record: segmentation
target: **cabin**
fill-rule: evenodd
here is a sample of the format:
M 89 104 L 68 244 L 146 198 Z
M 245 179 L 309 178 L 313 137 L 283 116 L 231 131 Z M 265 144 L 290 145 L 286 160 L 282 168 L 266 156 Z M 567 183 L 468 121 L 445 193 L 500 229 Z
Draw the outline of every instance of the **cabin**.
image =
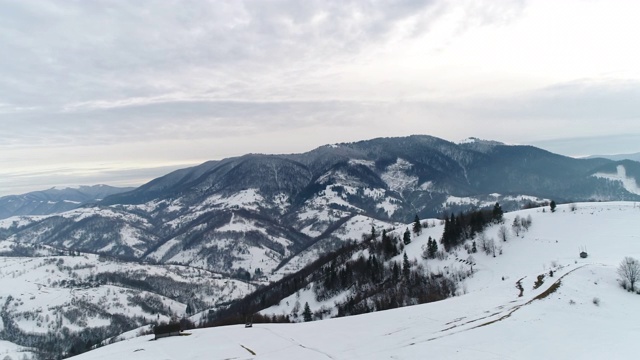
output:
M 159 324 L 154 327 L 155 340 L 168 337 L 175 336 L 181 336 L 181 325 L 178 323 L 170 323 L 168 324 Z
M 154 340 L 157 340 L 163 338 L 175 336 L 181 336 L 181 331 L 174 331 L 172 332 L 165 333 L 159 334 L 155 334 L 155 336 Z

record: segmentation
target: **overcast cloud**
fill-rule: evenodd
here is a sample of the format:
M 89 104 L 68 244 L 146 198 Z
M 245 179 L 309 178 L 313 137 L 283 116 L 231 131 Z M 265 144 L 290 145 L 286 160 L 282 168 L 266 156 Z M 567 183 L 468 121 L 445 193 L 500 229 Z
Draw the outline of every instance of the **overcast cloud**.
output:
M 374 137 L 428 134 L 455 141 L 471 136 L 538 146 L 570 156 L 640 152 L 640 49 L 636 44 L 640 26 L 635 15 L 640 8 L 635 1 L 576 0 L 550 1 L 343 1 L 201 1 L 58 1 L 0 0 L 0 195 L 71 184 L 136 185 L 176 168 L 251 152 L 280 153 L 303 152 L 326 143 L 361 140 Z

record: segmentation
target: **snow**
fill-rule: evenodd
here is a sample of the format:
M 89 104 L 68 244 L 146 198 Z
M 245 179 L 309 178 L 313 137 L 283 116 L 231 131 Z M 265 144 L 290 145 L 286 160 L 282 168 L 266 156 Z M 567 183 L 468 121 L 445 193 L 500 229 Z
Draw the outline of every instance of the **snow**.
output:
M 620 182 L 624 189 L 633 194 L 640 195 L 640 188 L 637 183 L 635 179 L 626 175 L 626 168 L 622 165 L 617 165 L 617 174 L 598 173 L 594 174 L 595 177 L 607 179 L 613 181 Z
M 24 357 L 28 359 L 34 358 L 35 353 L 32 353 L 29 348 L 24 347 L 5 340 L 0 340 L 0 358 L 4 360 L 7 357 L 11 359 L 18 360 Z
M 434 183 L 432 181 L 428 181 L 420 185 L 420 189 L 425 191 L 429 191 L 433 189 L 434 187 Z
M 204 201 L 201 206 L 213 205 L 217 207 L 226 208 L 243 208 L 252 210 L 256 210 L 259 208 L 259 204 L 263 202 L 264 198 L 259 194 L 258 189 L 246 189 L 233 194 L 233 195 L 227 197 L 217 194 L 211 196 Z
M 520 203 L 529 202 L 539 203 L 550 202 L 551 200 L 528 195 L 514 195 L 504 196 L 494 193 L 490 195 L 490 199 L 471 197 L 459 197 L 451 195 L 447 197 L 443 204 L 443 208 L 446 208 L 452 205 L 470 205 L 481 208 L 486 207 L 492 207 L 497 202 L 516 202 Z
M 7 229 L 14 225 L 18 227 L 24 226 L 43 219 L 48 216 L 15 216 L 10 218 L 0 219 L 0 228 Z
M 254 324 L 253 328 L 234 326 L 189 331 L 190 335 L 153 341 L 149 335 L 103 347 L 79 356 L 79 360 L 124 358 L 131 359 L 217 359 L 240 358 L 265 359 L 471 359 L 637 359 L 637 340 L 640 296 L 625 291 L 618 285 L 616 268 L 624 256 L 640 257 L 640 206 L 629 202 L 578 203 L 575 212 L 567 205 L 559 205 L 555 213 L 538 208 L 504 214 L 508 229 L 515 216 L 532 217 L 532 227 L 518 237 L 511 233 L 507 242 L 499 241 L 504 253 L 495 257 L 481 253 L 474 254 L 477 272 L 465 282 L 460 295 L 443 301 L 357 316 L 296 324 Z M 456 258 L 467 258 L 468 254 L 461 248 L 447 260 L 424 260 L 419 256 L 428 236 L 440 238 L 442 224 L 426 229 L 405 248 L 408 256 L 433 269 L 460 266 Z M 330 306 L 330 302 L 316 303 L 310 290 L 302 290 L 268 311 L 288 312 L 297 300 L 302 308 L 307 301 L 314 308 Z M 554 277 L 545 276 L 543 285 L 534 290 L 533 285 L 538 275 L 547 274 L 553 267 Z M 486 236 L 497 240 L 498 224 L 487 229 Z M 583 259 L 578 256 L 579 248 L 587 248 L 590 257 Z M 525 289 L 520 298 L 515 284 L 519 279 Z
M 395 164 L 393 164 L 387 167 L 385 172 L 381 174 L 381 178 L 388 185 L 391 190 L 401 193 L 405 190 L 415 188 L 418 182 L 418 177 L 407 175 L 406 171 L 412 168 L 414 165 L 404 159 L 398 158 Z
M 478 139 L 474 137 L 470 137 L 459 141 L 458 144 L 465 144 L 474 143 L 478 141 Z
M 348 163 L 350 164 L 348 165 L 362 165 L 367 167 L 371 169 L 374 169 L 375 167 L 375 163 L 374 161 L 359 159 L 350 159 Z
M 100 273 L 114 272 L 131 275 L 160 276 L 180 282 L 190 282 L 205 287 L 207 291 L 199 295 L 203 301 L 212 304 L 231 300 L 244 295 L 254 287 L 236 280 L 226 280 L 220 275 L 203 270 L 181 266 L 159 266 L 107 260 L 91 253 L 80 256 L 45 256 L 32 258 L 24 257 L 0 257 L 0 301 L 3 305 L 3 316 L 9 316 L 22 331 L 39 334 L 59 332 L 63 326 L 74 332 L 91 327 L 106 326 L 111 323 L 111 318 L 84 311 L 73 323 L 66 317 L 65 313 L 79 308 L 80 304 L 86 302 L 97 305 L 108 314 L 120 314 L 132 317 L 143 317 L 150 321 L 156 320 L 157 316 L 132 303 L 130 299 L 134 296 L 158 296 L 146 291 L 141 291 L 113 285 L 88 284 L 91 278 Z M 178 314 L 183 314 L 187 305 L 167 297 L 160 296 L 164 305 L 169 307 Z M 13 359 L 21 359 L 22 355 L 14 356 L 17 350 L 7 342 L 0 342 L 0 360 L 8 352 Z M 160 313 L 159 320 L 168 321 L 169 317 Z M 68 284 L 72 280 L 76 282 L 75 287 Z M 63 280 L 68 285 L 62 286 Z M 3 240 L 2 245 L 9 242 Z M 58 319 L 60 324 L 56 325 Z

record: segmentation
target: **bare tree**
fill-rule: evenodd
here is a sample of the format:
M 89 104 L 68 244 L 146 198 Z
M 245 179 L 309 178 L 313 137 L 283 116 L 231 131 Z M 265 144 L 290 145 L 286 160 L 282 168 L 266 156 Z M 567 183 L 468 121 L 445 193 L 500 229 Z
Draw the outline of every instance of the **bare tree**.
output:
M 532 224 L 532 219 L 531 215 L 529 215 L 525 218 L 523 217 L 521 222 L 523 227 L 525 231 L 528 231 L 529 229 Z
M 490 255 L 493 251 L 493 249 L 495 246 L 493 239 L 488 239 L 484 232 L 483 232 L 479 234 L 478 239 L 478 243 L 480 247 L 480 248 L 485 254 Z
M 627 287 L 631 292 L 635 291 L 635 285 L 640 279 L 640 261 L 634 258 L 630 257 L 625 257 L 619 266 L 617 271 L 623 286 L 626 290 Z
M 506 242 L 508 239 L 508 232 L 506 226 L 503 225 L 499 227 L 498 234 L 498 238 L 503 241 Z
M 519 215 L 516 215 L 512 224 L 512 228 L 516 236 L 520 236 L 519 235 L 522 230 L 522 226 L 521 219 Z

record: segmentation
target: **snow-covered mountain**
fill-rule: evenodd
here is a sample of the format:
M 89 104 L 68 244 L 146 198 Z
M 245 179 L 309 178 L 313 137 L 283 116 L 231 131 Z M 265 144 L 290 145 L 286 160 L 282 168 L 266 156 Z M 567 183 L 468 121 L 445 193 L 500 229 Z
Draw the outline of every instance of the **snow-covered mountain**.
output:
M 0 313 L 0 355 L 4 350 L 15 355 L 11 358 L 20 359 L 24 355 L 42 354 L 43 359 L 61 354 L 86 351 L 87 347 L 150 323 L 178 318 L 205 310 L 241 297 L 253 291 L 256 285 L 229 278 L 201 269 L 175 265 L 155 265 L 125 262 L 97 255 L 63 251 L 47 246 L 33 246 L 4 241 L 0 241 L 0 299 L 2 306 Z
M 439 224 L 426 228 L 403 249 L 414 266 L 445 274 L 461 269 L 473 273 L 461 282 L 455 297 L 431 303 L 349 317 L 293 324 L 254 324 L 252 328 L 232 326 L 187 331 L 190 335 L 150 341 L 151 335 L 120 342 L 80 355 L 79 360 L 96 360 L 117 358 L 144 359 L 224 359 L 235 358 L 270 359 L 427 359 L 565 359 L 569 358 L 592 359 L 610 358 L 633 359 L 637 357 L 637 324 L 640 296 L 620 287 L 617 268 L 624 257 L 640 258 L 640 221 L 640 206 L 633 202 L 597 202 L 559 205 L 554 213 L 547 207 L 505 213 L 503 224 L 493 224 L 440 259 L 422 258 L 423 248 L 429 238 L 442 235 L 443 226 Z M 351 295 L 342 293 L 318 302 L 313 283 L 273 306 L 262 310 L 264 314 L 293 315 L 294 302 L 308 303 L 315 311 Z M 500 252 L 483 253 L 481 245 L 490 239 L 499 244 Z M 528 230 L 514 228 L 517 219 L 530 219 Z M 477 253 L 467 253 L 474 241 L 479 249 Z M 367 255 L 368 249 L 362 249 L 351 258 Z M 502 240 L 501 227 L 507 228 L 506 241 Z M 586 259 L 580 256 L 581 251 L 588 253 Z
M 528 146 L 515 146 L 475 139 L 457 144 L 429 136 L 411 136 L 402 138 L 382 138 L 365 141 L 324 146 L 303 154 L 277 155 L 251 155 L 208 162 L 192 168 L 179 170 L 152 181 L 134 190 L 106 197 L 101 203 L 50 216 L 6 219 L 0 222 L 0 238 L 105 254 L 121 258 L 190 265 L 230 274 L 265 275 L 274 280 L 289 272 L 293 272 L 326 251 L 338 248 L 347 241 L 358 239 L 373 226 L 382 229 L 411 221 L 416 214 L 423 218 L 493 205 L 498 201 L 506 211 L 554 200 L 558 202 L 586 200 L 640 200 L 632 185 L 640 175 L 640 164 L 633 162 L 615 162 L 603 159 L 573 159 Z M 624 171 L 624 180 L 620 176 L 621 166 Z
M 0 219 L 3 219 L 14 216 L 29 215 L 46 215 L 68 211 L 79 207 L 85 204 L 101 200 L 108 196 L 123 192 L 131 191 L 134 188 L 120 188 L 103 185 L 96 185 L 92 186 L 81 186 L 70 188 L 54 188 L 42 191 L 37 191 L 19 195 L 13 195 L 0 197 Z

